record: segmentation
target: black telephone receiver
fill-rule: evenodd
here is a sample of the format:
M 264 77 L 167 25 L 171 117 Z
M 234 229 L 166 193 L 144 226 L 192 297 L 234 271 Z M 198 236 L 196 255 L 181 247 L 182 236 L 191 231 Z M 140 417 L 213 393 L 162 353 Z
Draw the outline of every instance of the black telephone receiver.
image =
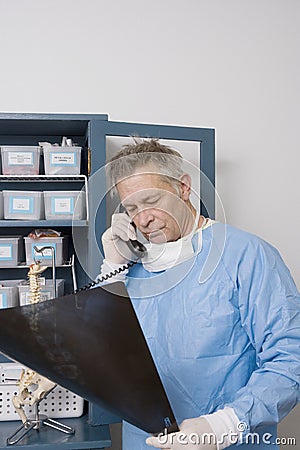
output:
M 127 244 L 129 248 L 134 254 L 140 258 L 144 258 L 143 257 L 147 251 L 146 247 L 140 242 L 138 240 L 134 240 L 130 239 L 129 240 L 127 243 Z M 136 230 L 136 225 L 132 222 L 131 223 L 134 227 Z
M 137 240 L 135 240 L 129 239 L 127 243 L 128 246 L 131 251 L 139 258 L 143 258 L 143 256 L 147 253 L 147 249 L 146 248 L 142 243 Z M 120 212 L 128 214 L 126 210 L 122 204 L 120 207 Z M 134 222 L 132 220 L 131 224 L 136 230 L 136 226 Z

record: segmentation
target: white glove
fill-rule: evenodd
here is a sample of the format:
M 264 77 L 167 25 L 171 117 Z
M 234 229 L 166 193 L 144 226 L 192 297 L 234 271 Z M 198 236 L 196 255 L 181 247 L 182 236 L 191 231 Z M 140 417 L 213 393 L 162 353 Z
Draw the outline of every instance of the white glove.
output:
M 147 444 L 158 448 L 174 450 L 222 450 L 237 442 L 239 438 L 241 430 L 244 430 L 244 423 L 241 423 L 233 408 L 226 407 L 211 414 L 205 415 L 195 418 L 184 420 L 179 426 L 180 431 L 169 435 L 162 435 L 162 437 L 151 437 L 146 440 Z
M 112 215 L 112 220 L 111 227 L 104 232 L 102 236 L 102 241 L 104 253 L 105 258 L 107 262 L 117 264 L 124 264 L 133 259 L 134 259 L 134 255 L 126 243 L 130 239 L 136 240 L 137 239 L 135 230 L 132 224 L 129 216 L 125 213 L 117 213 Z
M 156 448 L 175 450 L 217 450 L 216 437 L 207 420 L 201 417 L 196 418 L 187 419 L 182 422 L 179 427 L 180 431 L 178 432 L 167 435 L 163 434 L 162 436 L 147 438 L 146 443 Z

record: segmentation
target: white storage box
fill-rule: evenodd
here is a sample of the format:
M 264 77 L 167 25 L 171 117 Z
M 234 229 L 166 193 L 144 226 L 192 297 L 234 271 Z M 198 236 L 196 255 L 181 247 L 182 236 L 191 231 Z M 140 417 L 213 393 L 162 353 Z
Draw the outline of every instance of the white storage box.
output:
M 18 236 L 6 235 L 4 236 L 0 236 L 0 267 L 17 266 L 23 259 L 24 254 L 23 247 L 23 236 Z
M 29 284 L 22 282 L 24 283 L 19 284 L 18 288 L 19 296 L 19 302 L 20 306 L 22 306 L 30 304 L 30 289 Z M 45 301 L 54 298 L 53 291 L 53 280 L 47 279 L 45 285 L 40 285 L 40 301 Z M 57 295 L 58 297 L 64 295 L 64 279 L 57 279 L 56 281 Z
M 58 419 L 63 418 L 80 417 L 83 413 L 84 399 L 64 388 L 58 385 L 53 390 L 49 392 L 39 405 L 39 410 L 40 414 L 44 414 L 49 417 Z M 12 404 L 12 399 L 18 391 L 17 381 L 19 380 L 23 369 L 27 369 L 18 363 L 0 363 L 0 389 L 3 401 L 0 402 L 0 421 L 13 421 L 20 420 L 20 418 Z M 34 408 L 26 404 L 24 408 L 26 416 L 34 416 Z
M 0 219 L 1 221 L 4 217 L 4 206 L 3 193 L 4 192 L 0 191 Z
M 81 147 L 53 146 L 43 146 L 44 164 L 45 174 L 48 175 L 58 174 L 63 175 L 71 174 L 76 175 L 80 174 L 81 164 Z
M 4 204 L 4 219 L 31 220 L 38 220 L 43 219 L 44 215 L 43 193 L 39 191 L 15 191 L 3 190 Z
M 22 280 L 1 280 L 0 283 L 0 308 L 7 308 L 17 306 L 19 305 L 18 285 L 24 281 Z
M 52 253 L 51 249 L 48 249 L 43 252 L 43 254 L 35 251 L 34 248 L 35 246 L 39 249 L 43 247 L 53 247 L 55 254 L 55 261 L 56 265 L 60 265 L 64 264 L 67 258 L 67 254 L 68 236 L 61 237 L 45 237 L 37 239 L 33 239 L 29 237 L 24 237 L 25 242 L 26 264 L 29 265 L 34 262 L 34 256 L 37 260 L 41 261 L 42 265 L 52 266 Z
M 2 171 L 3 175 L 39 175 L 40 159 L 40 154 L 41 148 L 38 146 L 2 146 L 1 149 Z
M 81 220 L 86 217 L 85 206 L 85 193 L 82 191 L 44 191 L 45 212 L 45 216 L 47 220 L 69 219 L 77 220 Z

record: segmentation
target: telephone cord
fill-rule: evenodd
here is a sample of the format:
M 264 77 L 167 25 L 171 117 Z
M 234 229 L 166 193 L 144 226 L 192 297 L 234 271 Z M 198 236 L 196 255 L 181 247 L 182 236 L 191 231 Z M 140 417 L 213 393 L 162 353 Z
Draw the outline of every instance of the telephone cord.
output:
M 88 290 L 101 283 L 104 281 L 106 281 L 110 278 L 112 278 L 116 275 L 128 269 L 136 264 L 137 264 L 138 260 L 134 260 L 136 261 L 131 261 L 119 268 L 114 270 L 109 273 L 102 276 L 84 286 L 73 291 L 72 294 L 76 294 L 82 291 L 84 291 Z

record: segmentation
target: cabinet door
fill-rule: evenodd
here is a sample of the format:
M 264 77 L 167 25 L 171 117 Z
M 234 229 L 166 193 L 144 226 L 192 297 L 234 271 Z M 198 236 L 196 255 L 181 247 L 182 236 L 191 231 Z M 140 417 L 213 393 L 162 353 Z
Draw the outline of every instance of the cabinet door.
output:
M 195 199 L 202 214 L 213 219 L 215 215 L 215 133 L 213 129 L 172 126 L 106 121 L 90 121 L 89 138 L 91 153 L 91 176 L 89 181 L 90 211 L 89 242 L 89 265 L 87 272 L 91 279 L 95 279 L 99 272 L 103 257 L 101 242 L 101 236 L 110 223 L 110 218 L 116 205 L 109 195 L 109 187 L 106 182 L 105 171 L 105 162 L 124 145 L 132 141 L 132 136 L 144 138 L 159 138 L 162 143 L 168 145 L 182 154 L 183 158 L 189 162 L 190 167 L 195 166 L 193 183 L 197 186 L 197 190 L 201 194 Z M 94 405 L 90 405 L 90 422 L 95 425 L 116 422 L 118 418 Z
M 89 181 L 90 211 L 89 256 L 89 266 L 86 271 L 93 280 L 98 275 L 100 266 L 102 262 L 101 236 L 109 224 L 111 214 L 116 206 L 108 194 L 109 187 L 106 182 L 105 171 L 105 163 L 122 145 L 132 141 L 132 136 L 138 136 L 142 138 L 159 138 L 161 142 L 170 146 L 181 153 L 189 168 L 193 171 L 192 182 L 196 188 L 195 201 L 199 203 L 200 213 L 213 219 L 215 218 L 215 133 L 214 129 L 185 127 L 146 124 L 104 121 L 91 121 L 89 128 L 89 138 L 91 153 L 91 176 Z

